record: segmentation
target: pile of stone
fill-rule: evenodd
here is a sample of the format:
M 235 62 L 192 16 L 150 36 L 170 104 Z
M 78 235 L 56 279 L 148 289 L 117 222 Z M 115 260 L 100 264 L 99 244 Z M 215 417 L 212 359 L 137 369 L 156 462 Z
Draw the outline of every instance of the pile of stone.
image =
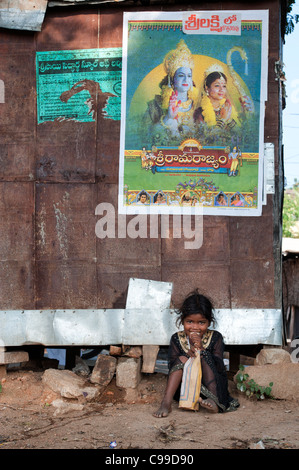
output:
M 258 385 L 267 386 L 271 381 L 273 384 L 271 394 L 275 399 L 295 400 L 299 400 L 299 362 L 293 362 L 290 354 L 286 350 L 279 348 L 263 348 L 256 357 L 255 364 L 251 366 L 246 366 L 246 372 L 249 376 L 249 379 L 253 379 Z
M 111 346 L 109 354 L 99 354 L 95 362 L 92 372 L 86 364 L 81 358 L 77 358 L 76 365 L 72 371 L 68 370 L 48 369 L 44 372 L 42 379 L 44 384 L 61 397 L 53 401 L 52 405 L 57 408 L 54 414 L 59 414 L 74 410 L 82 410 L 85 404 L 98 399 L 115 376 L 117 387 L 125 389 L 128 397 L 134 395 L 141 380 L 142 376 L 142 372 L 154 372 L 154 365 L 157 353 L 159 348 L 154 346 L 150 347 L 127 347 L 129 348 Z

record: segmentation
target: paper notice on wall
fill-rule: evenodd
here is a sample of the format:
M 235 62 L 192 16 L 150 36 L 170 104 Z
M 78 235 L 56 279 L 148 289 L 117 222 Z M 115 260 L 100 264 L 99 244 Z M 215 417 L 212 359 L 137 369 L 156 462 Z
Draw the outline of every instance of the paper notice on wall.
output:
M 48 121 L 71 119 L 82 122 L 88 122 L 95 121 L 97 112 L 101 113 L 103 117 L 109 119 L 120 120 L 121 104 L 121 86 L 122 48 L 107 48 L 103 49 L 95 49 L 81 50 L 36 52 L 37 101 L 37 118 L 38 124 Z

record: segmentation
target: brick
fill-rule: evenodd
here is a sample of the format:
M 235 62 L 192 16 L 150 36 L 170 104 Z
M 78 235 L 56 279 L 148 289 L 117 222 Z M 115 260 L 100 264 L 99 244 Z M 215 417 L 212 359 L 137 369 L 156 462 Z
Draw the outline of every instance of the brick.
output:
M 121 346 L 118 346 L 110 345 L 109 354 L 112 356 L 121 356 L 122 352 L 122 350 Z
M 140 346 L 135 346 L 131 347 L 128 347 L 130 348 L 126 349 L 123 355 L 127 357 L 138 358 L 142 356 L 142 347 Z
M 91 382 L 98 384 L 101 386 L 107 386 L 113 378 L 116 368 L 117 359 L 112 356 L 101 355 L 101 353 L 97 358 L 96 362 L 93 369 L 90 379 Z
M 22 351 L 11 351 L 9 352 L 5 351 L 7 352 L 2 352 L 0 355 L 0 364 L 12 364 L 26 362 L 30 359 L 29 358 L 28 352 Z
M 129 358 L 121 357 L 118 361 L 116 371 L 116 386 L 123 388 L 137 388 L 138 385 L 141 379 L 141 359 Z

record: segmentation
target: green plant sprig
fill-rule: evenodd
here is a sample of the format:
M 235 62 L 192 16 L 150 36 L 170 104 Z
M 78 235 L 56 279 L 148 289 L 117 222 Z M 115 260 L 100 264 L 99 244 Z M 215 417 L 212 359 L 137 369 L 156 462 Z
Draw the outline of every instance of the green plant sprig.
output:
M 271 394 L 272 390 L 273 382 L 270 382 L 268 386 L 263 386 L 259 385 L 252 379 L 248 380 L 250 376 L 246 373 L 244 373 L 245 368 L 242 364 L 239 367 L 239 372 L 236 376 L 237 388 L 240 392 L 244 393 L 249 398 L 254 397 L 258 399 L 258 400 L 262 400 L 266 398 L 273 398 Z

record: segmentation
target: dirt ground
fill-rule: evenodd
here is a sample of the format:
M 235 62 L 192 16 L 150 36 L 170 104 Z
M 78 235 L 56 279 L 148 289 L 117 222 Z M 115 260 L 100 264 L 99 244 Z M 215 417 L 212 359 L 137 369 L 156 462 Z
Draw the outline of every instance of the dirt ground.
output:
M 166 381 L 166 375 L 159 373 L 144 375 L 137 390 L 126 391 L 117 387 L 114 378 L 97 401 L 92 403 L 85 403 L 82 410 L 56 414 L 52 402 L 59 397 L 42 383 L 42 371 L 13 370 L 8 372 L 6 377 L 2 382 L 2 390 L 0 394 L 0 449 L 110 449 L 112 444 L 117 449 L 185 449 L 251 449 L 255 447 L 269 449 L 299 449 L 299 410 L 297 401 L 274 400 L 254 401 L 243 396 L 237 391 L 233 382 L 229 381 L 231 395 L 239 399 L 240 407 L 237 411 L 224 414 L 211 414 L 205 409 L 195 412 L 178 409 L 178 404 L 174 402 L 172 411 L 168 417 L 159 419 L 151 416 L 160 403 Z

